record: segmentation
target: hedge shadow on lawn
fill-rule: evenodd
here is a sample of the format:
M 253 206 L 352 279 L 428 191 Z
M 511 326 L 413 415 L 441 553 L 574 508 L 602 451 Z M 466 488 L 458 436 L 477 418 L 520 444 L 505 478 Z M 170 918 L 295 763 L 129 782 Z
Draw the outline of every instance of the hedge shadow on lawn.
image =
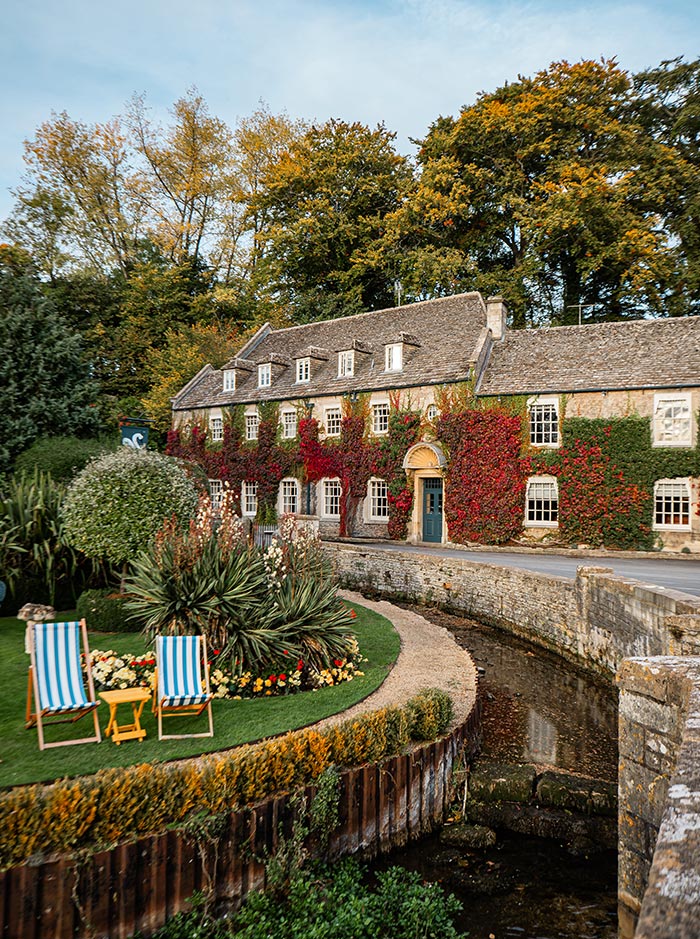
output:
M 103 739 L 102 743 L 63 747 L 41 752 L 38 748 L 36 729 L 25 729 L 25 706 L 28 666 L 28 658 L 24 651 L 24 623 L 15 619 L 0 619 L 0 656 L 4 664 L 0 695 L 0 788 L 89 774 L 104 768 L 160 762 L 214 752 L 300 728 L 347 709 L 373 692 L 385 679 L 400 651 L 400 639 L 392 624 L 385 617 L 356 604 L 350 604 L 358 613 L 354 623 L 361 651 L 368 660 L 362 667 L 365 675 L 334 687 L 287 696 L 229 701 L 218 699 L 214 701 L 214 738 L 158 741 L 156 723 L 148 703 L 144 709 L 141 722 L 148 734 L 144 742 L 128 741 L 117 746 L 109 739 Z M 88 632 L 91 649 L 113 649 L 118 652 L 145 652 L 147 647 L 140 633 L 99 634 Z M 81 735 L 79 722 L 75 725 L 61 725 L 52 730 L 51 740 Z M 108 718 L 108 706 L 103 702 L 99 705 L 100 725 L 104 732 Z M 195 718 L 182 718 L 183 728 L 200 729 Z M 124 717 L 130 713 L 127 706 L 120 714 Z M 169 732 L 177 732 L 174 719 Z M 73 614 L 60 614 L 68 618 Z

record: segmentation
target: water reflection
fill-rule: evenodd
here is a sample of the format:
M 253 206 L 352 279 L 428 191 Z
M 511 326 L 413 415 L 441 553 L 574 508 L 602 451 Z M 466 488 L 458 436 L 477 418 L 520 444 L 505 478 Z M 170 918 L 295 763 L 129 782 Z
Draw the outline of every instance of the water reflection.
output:
M 485 670 L 481 685 L 483 692 L 483 757 L 510 762 L 527 761 L 609 781 L 617 779 L 617 693 L 612 683 L 594 678 L 557 656 L 534 647 L 498 630 L 491 629 L 466 618 L 431 610 L 422 610 L 424 616 L 451 630 L 459 643 L 469 650 L 476 664 Z

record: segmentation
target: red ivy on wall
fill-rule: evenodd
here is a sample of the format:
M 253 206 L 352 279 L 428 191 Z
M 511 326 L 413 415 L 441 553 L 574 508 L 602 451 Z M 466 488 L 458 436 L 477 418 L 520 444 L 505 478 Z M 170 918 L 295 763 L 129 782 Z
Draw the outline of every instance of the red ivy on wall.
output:
M 595 439 L 587 442 L 575 440 L 573 445 L 556 453 L 555 462 L 538 470 L 557 476 L 559 488 L 559 531 L 567 542 L 598 546 L 602 545 L 621 548 L 634 546 L 638 539 L 638 533 L 649 534 L 649 526 L 642 521 L 644 510 L 651 495 L 635 483 L 628 481 L 605 450 L 610 433 L 610 427 L 603 429 L 604 438 L 601 444 Z
M 521 455 L 523 440 L 523 418 L 495 409 L 482 411 L 472 410 L 456 414 L 443 414 L 438 421 L 438 438 L 448 448 L 449 460 L 445 478 L 445 510 L 450 540 L 460 543 L 473 542 L 488 544 L 501 544 L 519 535 L 522 529 L 524 512 L 524 496 L 530 462 Z

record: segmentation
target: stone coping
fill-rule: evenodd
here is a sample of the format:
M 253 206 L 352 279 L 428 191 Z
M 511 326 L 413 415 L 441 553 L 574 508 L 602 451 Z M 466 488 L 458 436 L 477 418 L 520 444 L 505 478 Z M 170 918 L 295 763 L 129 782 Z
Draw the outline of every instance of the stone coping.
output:
M 343 598 L 383 615 L 395 626 L 401 641 L 401 650 L 392 670 L 379 688 L 362 701 L 344 711 L 318 722 L 314 727 L 321 729 L 387 706 L 402 706 L 419 691 L 429 688 L 440 688 L 451 696 L 454 706 L 453 728 L 465 723 L 475 704 L 477 695 L 477 674 L 475 665 L 468 652 L 460 646 L 448 630 L 434 624 L 415 612 L 398 607 L 388 601 L 372 601 L 355 592 L 345 590 L 340 592 Z

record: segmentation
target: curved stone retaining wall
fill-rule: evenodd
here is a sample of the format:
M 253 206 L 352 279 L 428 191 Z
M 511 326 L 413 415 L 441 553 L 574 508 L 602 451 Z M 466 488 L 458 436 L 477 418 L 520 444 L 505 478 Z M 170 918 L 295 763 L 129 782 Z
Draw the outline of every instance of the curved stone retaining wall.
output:
M 617 674 L 620 691 L 618 827 L 620 934 L 624 939 L 697 939 L 700 932 L 700 659 L 700 599 L 614 575 L 608 568 L 580 566 L 575 581 L 463 559 L 374 550 L 368 546 L 329 544 L 327 548 L 343 585 L 392 597 L 435 603 L 505 629 L 607 675 Z
M 229 814 L 222 829 L 208 835 L 201 825 L 197 837 L 178 831 L 168 831 L 107 850 L 90 853 L 78 860 L 66 857 L 28 862 L 0 873 L 0 935 L 7 939 L 122 939 L 139 929 L 147 936 L 182 909 L 195 891 L 202 890 L 209 894 L 216 910 L 236 908 L 249 891 L 264 886 L 265 871 L 262 859 L 275 851 L 281 831 L 289 837 L 298 805 L 287 793 L 255 806 Z M 440 825 L 451 800 L 453 770 L 464 748 L 474 750 L 478 736 L 479 714 L 476 703 L 465 723 L 454 729 L 448 736 L 377 764 L 342 771 L 340 785 L 339 824 L 331 837 L 329 850 L 332 858 L 359 852 L 371 857 L 418 838 Z M 315 791 L 310 787 L 305 794 L 309 800 Z

